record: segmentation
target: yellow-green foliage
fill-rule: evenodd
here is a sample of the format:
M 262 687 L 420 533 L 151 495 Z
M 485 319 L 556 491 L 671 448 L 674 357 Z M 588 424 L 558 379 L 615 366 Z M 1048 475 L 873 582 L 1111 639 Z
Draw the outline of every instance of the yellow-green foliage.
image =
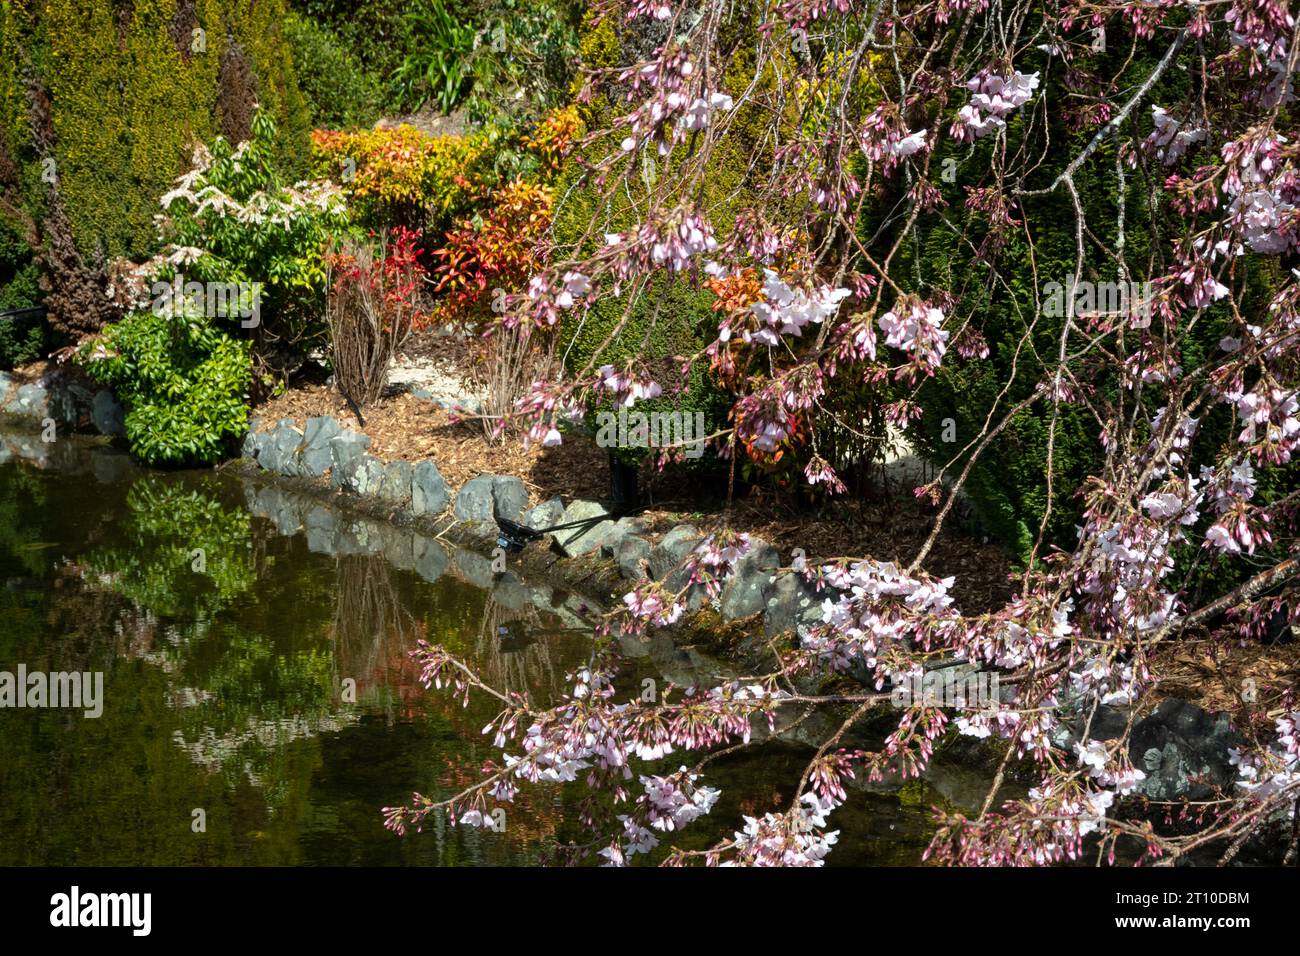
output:
M 127 8 L 105 0 L 47 0 L 38 9 L 27 0 L 15 0 L 17 34 L 51 100 L 58 182 L 73 225 L 75 237 L 84 254 L 143 255 L 155 245 L 154 217 L 158 199 L 186 166 L 194 141 L 211 141 L 217 132 L 221 56 L 233 39 L 246 55 L 256 80 L 258 102 L 274 115 L 283 134 L 281 148 L 291 168 L 304 169 L 309 119 L 281 30 L 285 0 L 194 0 L 194 24 L 177 19 L 177 0 L 137 0 Z M 0 103 L 7 128 L 27 137 L 25 96 L 18 96 L 16 57 L 0 63 Z M 196 41 L 192 28 L 202 29 L 202 43 Z
M 621 296 L 603 295 L 585 316 L 566 317 L 560 331 L 570 370 L 579 371 L 590 365 L 616 364 L 636 354 L 657 359 L 693 354 L 716 335 L 720 315 L 712 309 L 713 293 L 695 286 L 692 279 L 664 274 L 655 277 L 644 290 L 627 290 Z M 770 174 L 772 163 L 770 140 L 762 135 L 772 119 L 766 107 L 755 102 L 774 85 L 776 64 L 769 63 L 760 79 L 758 94 L 739 106 L 727 119 L 727 133 L 713 149 L 700 191 L 679 197 L 688 205 L 698 199 L 716 233 L 727 234 L 741 210 L 755 201 L 749 184 Z M 574 162 L 555 193 L 564 198 L 556 213 L 555 238 L 561 255 L 568 257 L 593 252 L 606 232 L 627 230 L 639 224 L 639 210 L 646 206 L 647 181 L 660 184 L 680 180 L 686 158 L 675 158 L 666 166 L 638 155 L 629 161 L 644 165 L 615 190 L 576 184 L 582 168 Z M 705 361 L 692 363 L 686 394 L 673 395 L 669 377 L 661 380 L 666 396 L 644 406 L 706 411 L 710 430 L 724 425 L 725 398 L 712 382 Z M 620 52 L 619 27 L 610 17 L 595 25 L 589 15 L 580 41 L 585 66 L 603 68 L 621 65 L 627 58 Z M 722 85 L 738 99 L 754 78 L 754 51 L 740 46 L 733 57 Z M 626 106 L 598 96 L 580 110 L 587 129 L 608 129 L 612 118 Z M 613 341 L 605 344 L 627 313 L 629 319 Z M 686 151 L 679 146 L 673 156 L 682 157 Z
M 437 227 L 463 211 L 475 200 L 484 197 L 496 182 L 488 139 L 482 135 L 430 136 L 406 124 L 393 128 L 350 131 L 317 130 L 312 133 L 313 175 L 339 182 L 358 220 L 374 227 L 394 219 L 403 208 L 420 210 L 432 220 L 427 225 Z

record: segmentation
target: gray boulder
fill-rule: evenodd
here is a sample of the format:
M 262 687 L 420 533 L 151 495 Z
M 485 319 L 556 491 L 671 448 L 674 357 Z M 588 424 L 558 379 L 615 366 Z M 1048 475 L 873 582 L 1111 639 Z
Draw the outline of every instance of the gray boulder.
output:
M 20 387 L 4 407 L 4 410 L 12 414 L 24 417 L 42 419 L 50 415 L 49 393 L 44 387 L 34 384 L 28 384 Z
M 366 451 L 372 443 L 368 435 L 348 430 L 328 440 L 331 451 L 331 481 L 334 486 L 341 488 L 346 486 L 346 481 L 366 455 Z
M 498 513 L 502 516 L 516 521 L 528 503 L 528 492 L 522 481 L 518 478 L 513 476 L 494 476 L 492 486 Z
M 695 525 L 685 524 L 675 527 L 665 534 L 658 544 L 653 549 L 649 560 L 651 576 L 656 580 L 664 580 L 686 557 L 702 539 L 702 534 Z
M 449 490 L 446 482 L 433 461 L 427 459 L 415 464 L 412 474 L 412 509 L 415 514 L 440 514 L 447 508 L 449 501 Z
M 766 593 L 764 613 L 764 631 L 769 636 L 775 636 L 794 629 L 804 630 L 822 620 L 821 606 L 825 599 L 834 597 L 834 592 L 829 589 L 817 591 L 798 573 L 788 572 L 777 576 Z
M 515 520 L 527 503 L 527 492 L 523 484 L 518 478 L 511 476 L 482 475 L 474 478 L 461 487 L 455 499 L 454 512 L 457 519 L 487 525 L 493 524 L 493 505 L 500 516 Z
M 493 476 L 483 475 L 469 480 L 460 488 L 455 498 L 454 509 L 455 516 L 459 521 L 490 522 L 493 517 Z
M 613 523 L 611 527 L 604 527 L 601 533 L 600 548 L 601 556 L 607 558 L 615 558 L 619 548 L 624 541 L 646 532 L 646 525 L 644 519 L 637 517 L 624 517 Z
M 241 453 L 244 458 L 255 460 L 259 459 L 260 454 L 267 444 L 270 436 L 266 433 L 258 430 L 251 425 L 249 430 L 246 434 L 243 443 Z
M 297 475 L 297 457 L 302 441 L 302 435 L 290 422 L 282 421 L 270 433 L 258 457 L 259 464 L 266 469 L 281 475 Z
M 648 560 L 653 549 L 649 542 L 642 538 L 634 535 L 628 535 L 620 541 L 615 552 L 614 556 L 623 577 L 632 581 L 639 581 L 647 578 L 647 572 L 643 563 Z
M 303 477 L 319 478 L 324 476 L 334 462 L 331 441 L 341 433 L 341 427 L 335 419 L 329 416 L 320 416 L 307 419 L 303 433 L 303 438 L 297 464 L 298 474 Z
M 364 452 L 359 458 L 353 460 L 349 466 L 335 472 L 340 487 L 361 497 L 369 497 L 376 494 L 386 474 L 386 467 L 382 461 Z
M 561 522 L 565 510 L 562 500 L 558 497 L 554 497 L 535 506 L 524 513 L 521 523 L 530 528 L 538 530 L 552 526 Z
M 104 389 L 96 393 L 91 401 L 91 419 L 94 426 L 100 434 L 109 435 L 118 435 L 124 433 L 124 411 L 122 407 L 116 400 L 111 391 Z
M 1209 799 L 1218 789 L 1229 790 L 1238 776 L 1230 763 L 1229 748 L 1241 746 L 1241 737 L 1232 730 L 1227 714 L 1212 715 L 1191 702 L 1171 698 L 1163 701 L 1154 712 L 1135 724 L 1130 741 L 1130 761 L 1148 776 L 1137 788 L 1152 800 Z
M 567 557 L 574 557 L 598 551 L 605 542 L 607 533 L 613 526 L 616 519 L 601 521 L 591 520 L 591 523 L 557 531 L 554 535 L 556 542 Z M 559 522 L 565 524 L 599 518 L 608 514 L 607 508 L 597 502 L 579 499 L 571 502 L 564 510 Z
M 386 502 L 401 506 L 410 504 L 412 494 L 412 476 L 413 468 L 411 462 L 399 460 L 387 463 L 375 494 Z
M 772 571 L 781 564 L 776 548 L 759 538 L 752 538 L 750 550 L 736 565 L 733 573 L 724 584 L 721 596 L 721 614 L 728 619 L 744 618 L 764 610 L 773 581 Z

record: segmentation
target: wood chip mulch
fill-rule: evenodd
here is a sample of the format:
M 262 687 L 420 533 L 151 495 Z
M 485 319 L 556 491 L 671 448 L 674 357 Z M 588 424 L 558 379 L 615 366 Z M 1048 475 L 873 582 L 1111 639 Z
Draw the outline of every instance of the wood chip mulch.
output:
M 1253 680 L 1252 690 L 1266 706 L 1271 706 L 1285 690 L 1300 687 L 1300 642 L 1268 645 L 1252 639 L 1228 646 L 1209 640 L 1180 640 L 1156 650 L 1156 658 L 1162 678 L 1155 691 L 1155 700 L 1171 697 L 1190 701 L 1210 712 L 1235 712 L 1243 705 L 1240 696 L 1248 678 Z

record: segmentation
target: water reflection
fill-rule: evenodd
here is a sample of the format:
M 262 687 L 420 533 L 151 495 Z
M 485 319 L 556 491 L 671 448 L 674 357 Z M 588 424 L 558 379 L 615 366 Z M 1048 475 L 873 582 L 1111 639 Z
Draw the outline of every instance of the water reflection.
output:
M 582 832 L 575 822 L 581 788 L 530 789 L 521 794 L 502 834 L 435 823 L 424 833 L 401 840 L 383 829 L 379 807 L 405 801 L 414 790 L 441 799 L 468 786 L 494 751 L 479 731 L 496 711 L 486 698 L 468 706 L 421 688 L 408 654 L 422 637 L 472 660 L 490 682 L 545 703 L 563 688 L 565 674 L 587 659 L 591 640 L 583 598 L 492 572 L 488 558 L 263 483 L 212 472 L 159 474 L 142 471 L 111 449 L 0 432 L 0 669 L 97 670 L 105 673 L 105 710 L 97 721 L 63 711 L 0 710 L 0 864 L 529 864 Z M 867 793 L 843 812 L 844 836 L 834 862 L 914 862 L 924 845 L 934 793 L 923 786 L 920 797 Z M 742 813 L 762 813 L 789 797 L 807 754 L 800 747 L 778 747 L 719 761 L 711 782 L 725 793 L 714 815 L 680 842 L 698 848 L 724 835 Z M 685 683 L 714 664 L 662 641 L 642 651 L 647 672 Z M 207 830 L 195 833 L 194 810 L 204 810 Z

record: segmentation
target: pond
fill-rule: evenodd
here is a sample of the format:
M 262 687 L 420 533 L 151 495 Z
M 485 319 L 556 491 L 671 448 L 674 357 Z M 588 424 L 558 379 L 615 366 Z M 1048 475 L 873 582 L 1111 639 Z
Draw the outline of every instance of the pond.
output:
M 383 828 L 381 808 L 406 801 L 414 790 L 441 799 L 464 788 L 494 751 L 480 729 L 496 713 L 489 700 L 475 699 L 468 708 L 420 685 L 408 653 L 420 638 L 448 645 L 499 684 L 548 700 L 565 686 L 565 674 L 586 660 L 592 644 L 582 597 L 506 575 L 493 577 L 488 558 L 231 472 L 151 472 L 116 450 L 66 437 L 45 445 L 38 434 L 0 431 L 0 671 L 103 673 L 102 714 L 87 718 L 81 710 L 0 708 L 0 865 L 537 865 L 560 843 L 585 837 L 575 815 L 583 784 L 526 788 L 510 810 L 503 833 L 449 826 L 439 817 L 422 833 L 398 837 Z M 929 838 L 932 804 L 970 804 L 980 783 L 950 768 L 927 782 L 862 790 L 833 818 L 842 835 L 829 864 L 916 864 Z M 809 751 L 799 745 L 775 743 L 712 764 L 704 782 L 723 790 L 714 812 L 678 835 L 678 845 L 700 848 L 734 831 L 742 815 L 787 806 Z M 675 650 L 636 662 L 643 672 L 682 682 L 710 664 L 701 655 Z

